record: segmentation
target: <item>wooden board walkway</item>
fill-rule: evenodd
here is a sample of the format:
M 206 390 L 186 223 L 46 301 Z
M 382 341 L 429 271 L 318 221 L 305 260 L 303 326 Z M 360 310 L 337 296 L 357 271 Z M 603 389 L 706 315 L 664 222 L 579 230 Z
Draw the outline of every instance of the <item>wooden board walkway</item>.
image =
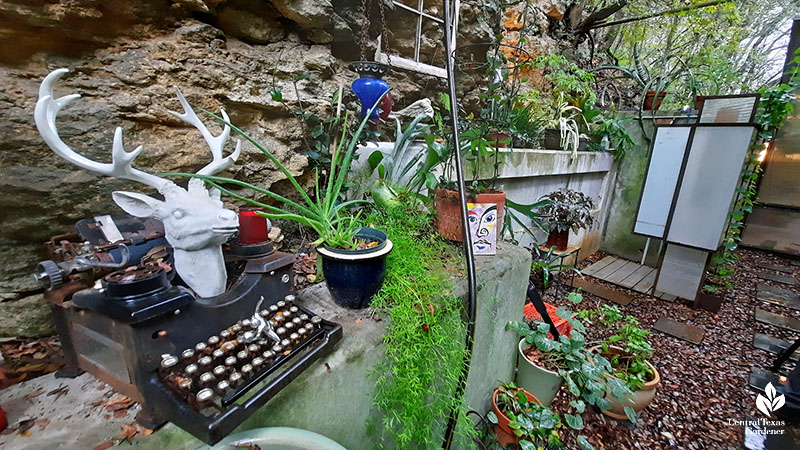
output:
M 641 293 L 649 294 L 652 289 L 655 282 L 656 272 L 655 268 L 647 266 L 631 261 L 609 255 L 581 271 L 582 274 L 596 278 Z M 672 295 L 655 291 L 654 295 L 659 298 L 669 301 L 673 301 L 677 298 Z

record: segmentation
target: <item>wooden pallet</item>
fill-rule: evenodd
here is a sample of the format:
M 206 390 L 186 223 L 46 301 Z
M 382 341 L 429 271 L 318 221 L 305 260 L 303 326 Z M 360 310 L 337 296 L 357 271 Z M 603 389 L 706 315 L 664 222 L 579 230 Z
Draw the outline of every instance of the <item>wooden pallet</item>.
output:
M 640 293 L 650 293 L 653 289 L 657 272 L 655 268 L 639 264 L 635 262 L 612 256 L 608 256 L 582 270 L 581 273 Z M 674 301 L 676 297 L 672 295 L 654 291 L 653 296 L 669 301 Z

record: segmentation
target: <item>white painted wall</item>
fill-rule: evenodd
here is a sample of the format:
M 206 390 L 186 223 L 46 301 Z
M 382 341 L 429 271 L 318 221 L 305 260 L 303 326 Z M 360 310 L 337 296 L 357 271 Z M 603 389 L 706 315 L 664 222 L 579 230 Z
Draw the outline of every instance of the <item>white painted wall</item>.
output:
M 598 250 L 607 215 L 604 209 L 609 206 L 610 191 L 616 175 L 615 165 L 611 154 L 603 152 L 578 152 L 575 159 L 571 161 L 571 152 L 563 151 L 532 149 L 515 149 L 511 151 L 504 149 L 505 162 L 501 167 L 497 187 L 505 192 L 508 199 L 521 204 L 530 204 L 539 200 L 542 196 L 565 186 L 584 193 L 596 202 L 595 223 L 589 230 L 581 230 L 577 235 L 570 233 L 569 245 L 581 245 L 580 259 Z M 376 178 L 368 175 L 367 157 L 374 151 L 379 148 L 386 153 L 391 150 L 393 143 L 372 143 L 358 150 L 360 157 L 353 164 L 352 168 L 359 185 Z M 523 230 L 515 229 L 515 237 L 521 246 L 530 247 L 534 242 Z M 484 178 L 492 176 L 488 162 L 480 172 L 480 177 Z M 535 234 L 541 243 L 546 242 L 546 234 L 537 230 Z M 470 181 L 472 177 L 469 167 L 465 167 L 465 178 Z M 423 143 L 414 147 L 421 151 L 425 150 Z M 530 223 L 527 218 L 518 215 L 526 224 Z

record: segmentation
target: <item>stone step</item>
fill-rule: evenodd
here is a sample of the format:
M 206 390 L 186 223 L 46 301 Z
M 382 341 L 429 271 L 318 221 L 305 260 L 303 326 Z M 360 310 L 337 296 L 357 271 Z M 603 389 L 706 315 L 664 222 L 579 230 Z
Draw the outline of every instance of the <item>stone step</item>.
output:
M 696 344 L 699 344 L 703 339 L 706 332 L 703 328 L 688 324 L 683 323 L 671 318 L 660 317 L 654 326 L 654 329 L 677 338 Z

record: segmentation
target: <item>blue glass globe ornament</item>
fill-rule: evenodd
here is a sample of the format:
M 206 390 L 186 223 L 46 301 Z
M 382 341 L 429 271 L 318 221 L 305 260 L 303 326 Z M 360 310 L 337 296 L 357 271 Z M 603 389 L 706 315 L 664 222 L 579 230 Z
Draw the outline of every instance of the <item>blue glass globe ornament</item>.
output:
M 350 64 L 349 68 L 361 76 L 353 82 L 351 86 L 352 90 L 359 99 L 362 107 L 361 116 L 363 118 L 382 95 L 390 89 L 389 84 L 381 78 L 389 71 L 389 66 L 380 63 L 367 61 L 358 61 Z M 369 120 L 374 123 L 379 123 L 386 120 L 392 108 L 393 100 L 391 93 L 387 93 L 380 101 L 379 105 L 371 114 Z

